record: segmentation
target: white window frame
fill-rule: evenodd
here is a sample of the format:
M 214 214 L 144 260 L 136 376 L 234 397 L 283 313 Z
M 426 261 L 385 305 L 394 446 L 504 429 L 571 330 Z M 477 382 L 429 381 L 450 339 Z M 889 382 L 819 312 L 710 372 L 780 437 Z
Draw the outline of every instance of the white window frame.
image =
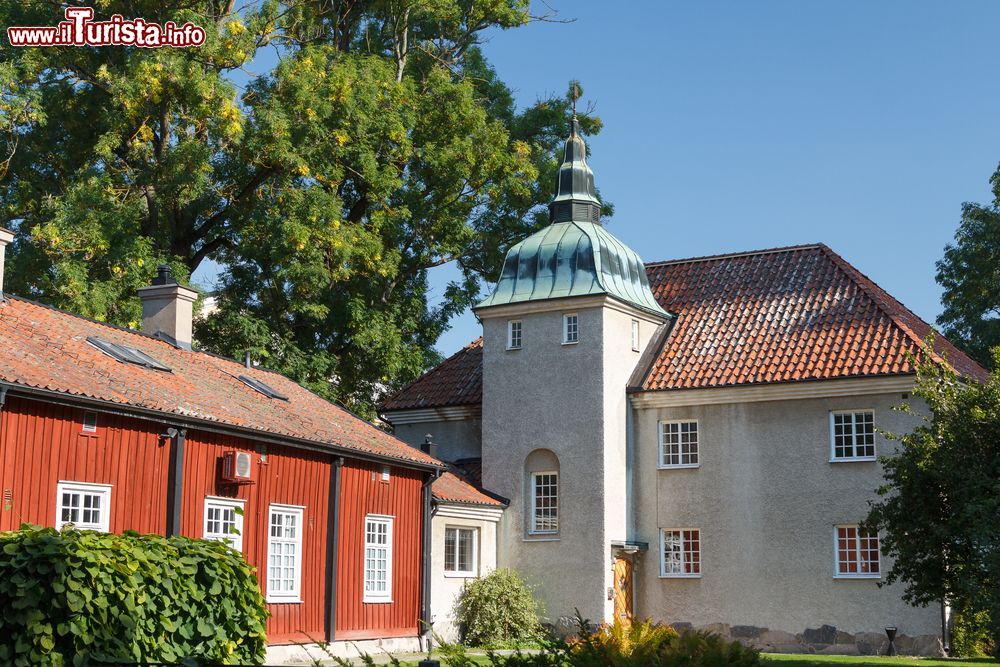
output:
M 857 524 L 836 524 L 833 530 L 834 579 L 882 579 L 881 550 L 880 536 L 876 532 L 875 537 L 878 556 L 876 562 L 879 572 L 861 572 L 862 564 L 872 562 L 862 559 L 862 554 L 868 551 L 861 548 L 862 540 L 862 528 Z M 840 564 L 839 533 L 841 529 L 852 529 L 856 529 L 856 542 L 854 550 L 854 555 L 857 559 L 859 571 L 854 573 L 840 573 Z
M 561 486 L 559 474 L 557 470 L 531 472 L 529 478 L 530 505 L 529 526 L 528 535 L 557 535 L 559 531 L 560 498 Z M 556 491 L 555 496 L 554 529 L 538 529 L 536 521 L 537 502 L 536 485 L 536 478 L 542 476 L 551 476 L 555 476 L 555 481 Z
M 385 482 L 389 482 L 391 478 L 391 467 L 387 465 L 382 465 L 380 473 L 380 481 Z
M 477 527 L 457 525 L 446 525 L 445 529 L 444 564 L 444 577 L 467 578 L 473 578 L 478 576 L 479 564 L 479 530 Z M 458 555 L 458 539 L 461 532 L 472 532 L 472 552 L 470 561 L 471 569 L 467 570 L 458 569 L 459 562 Z M 447 569 L 448 536 L 450 532 L 455 532 L 455 549 L 454 562 L 457 569 L 451 570 Z
M 506 350 L 517 350 L 522 349 L 523 341 L 523 320 L 507 320 L 507 341 Z M 516 340 L 514 334 L 516 324 L 517 333 Z
M 868 462 L 877 460 L 877 432 L 875 428 L 875 410 L 871 408 L 862 408 L 858 409 L 836 410 L 829 411 L 830 463 L 849 462 Z M 858 448 L 857 439 L 856 421 L 855 416 L 860 413 L 870 413 L 872 417 L 872 446 L 873 454 L 869 456 L 857 456 L 837 457 L 836 452 L 835 422 L 836 416 L 851 415 L 852 441 L 852 451 L 856 452 Z
M 65 526 L 71 524 L 76 528 L 82 530 L 93 530 L 101 532 L 109 532 L 110 528 L 111 497 L 112 485 L 106 484 L 76 482 L 59 480 L 57 484 L 56 497 L 56 507 L 55 526 L 58 531 Z M 96 496 L 100 498 L 99 517 L 99 521 L 86 523 L 63 520 L 62 515 L 64 493 L 75 493 L 85 495 Z M 81 505 L 78 509 L 81 513 L 81 520 L 84 509 L 81 497 Z
M 701 434 L 699 419 L 679 419 L 675 420 L 663 420 L 658 423 L 658 469 L 688 469 L 699 468 L 701 464 L 700 438 Z M 684 455 L 681 449 L 682 443 L 678 443 L 678 463 L 668 463 L 665 454 L 665 444 L 664 440 L 667 432 L 667 426 L 676 425 L 680 428 L 684 424 L 695 424 L 695 447 L 694 454 L 695 462 L 681 463 Z
M 702 536 L 699 528 L 689 527 L 680 527 L 678 528 L 661 528 L 659 532 L 659 546 L 660 578 L 701 578 L 703 569 L 702 564 Z M 681 541 L 681 568 L 688 568 L 684 555 L 692 552 L 697 554 L 698 572 L 685 571 L 677 572 L 667 572 L 667 560 L 665 556 L 666 537 L 667 533 L 679 533 Z M 684 536 L 684 532 L 697 532 L 697 551 L 687 550 Z
M 267 587 L 266 601 L 270 603 L 301 603 L 302 559 L 304 520 L 304 506 L 299 506 L 271 503 L 268 510 L 268 535 L 266 573 L 265 579 Z M 272 554 L 273 547 L 287 544 L 294 545 L 295 549 L 292 566 L 293 570 L 293 587 L 288 590 L 273 591 L 271 584 L 273 579 L 271 572 L 272 565 L 271 560 L 273 555 L 283 556 L 283 554 Z M 295 517 L 295 537 L 289 538 L 283 536 L 277 537 L 273 535 L 273 520 L 275 514 Z M 284 566 L 280 563 L 279 570 Z M 279 575 L 279 580 L 283 578 Z
M 202 529 L 202 537 L 206 539 L 229 542 L 231 547 L 242 554 L 243 550 L 244 516 L 245 500 L 224 497 L 206 496 L 204 503 Z M 238 533 L 209 533 L 208 529 L 209 513 L 210 508 L 218 508 L 223 510 L 239 508 L 239 512 L 234 511 L 234 520 L 233 524 Z
M 562 317 L 563 326 L 562 329 L 563 334 L 562 339 L 562 345 L 573 345 L 579 343 L 579 318 L 578 313 L 565 313 Z M 570 340 L 570 318 L 573 318 L 574 328 L 574 338 Z
M 81 429 L 81 433 L 90 434 L 96 434 L 98 430 L 98 414 L 93 411 L 84 411 Z M 91 419 L 87 420 L 89 416 Z
M 639 352 L 640 350 L 640 324 L 638 320 L 633 319 L 631 322 L 631 339 L 632 351 Z
M 393 531 L 394 517 L 385 515 L 369 514 L 365 516 L 363 527 L 364 549 L 362 556 L 363 575 L 362 580 L 363 602 L 376 604 L 392 602 L 392 594 L 393 582 L 392 578 L 393 568 Z M 369 583 L 368 554 L 369 548 L 379 549 L 386 548 L 386 587 L 385 591 L 369 591 Z M 386 525 L 386 545 L 368 542 L 368 528 L 370 523 Z

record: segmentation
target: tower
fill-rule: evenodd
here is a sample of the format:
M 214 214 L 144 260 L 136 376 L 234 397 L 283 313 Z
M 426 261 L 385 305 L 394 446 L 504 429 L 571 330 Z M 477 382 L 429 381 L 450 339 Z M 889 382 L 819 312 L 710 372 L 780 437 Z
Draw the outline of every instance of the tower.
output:
M 516 568 L 535 586 L 549 623 L 569 625 L 575 608 L 592 621 L 609 620 L 616 609 L 613 596 L 624 585 L 613 576 L 615 557 L 630 538 L 627 383 L 646 347 L 670 316 L 654 301 L 640 257 L 602 227 L 592 171 L 586 161 L 586 148 L 575 113 L 558 175 L 556 194 L 549 207 L 550 225 L 510 248 L 496 289 L 474 309 L 484 326 L 482 448 L 484 486 L 510 499 L 498 537 L 498 566 Z

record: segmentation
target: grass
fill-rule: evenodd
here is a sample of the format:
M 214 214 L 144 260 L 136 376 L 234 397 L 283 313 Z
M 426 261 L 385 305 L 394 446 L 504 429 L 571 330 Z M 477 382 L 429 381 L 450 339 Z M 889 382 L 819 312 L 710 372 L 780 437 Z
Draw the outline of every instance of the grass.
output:
M 826 667 L 830 665 L 838 665 L 856 667 L 927 667 L 992 666 L 998 665 L 997 661 L 989 659 L 942 659 L 907 657 L 849 656 L 803 654 L 762 654 L 763 661 L 776 664 L 772 667 Z

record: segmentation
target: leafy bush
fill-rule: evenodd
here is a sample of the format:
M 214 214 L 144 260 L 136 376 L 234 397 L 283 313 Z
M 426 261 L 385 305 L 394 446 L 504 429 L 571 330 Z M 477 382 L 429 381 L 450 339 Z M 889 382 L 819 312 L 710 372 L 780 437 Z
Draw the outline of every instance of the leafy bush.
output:
M 130 661 L 171 662 L 188 659 L 225 664 L 259 662 L 264 658 L 266 610 L 255 575 L 242 556 L 221 542 L 138 534 L 129 530 L 121 536 L 66 528 L 62 531 L 25 525 L 19 531 L 0 533 L 0 665 L 81 665 L 93 661 Z
M 463 589 L 457 605 L 456 619 L 463 630 L 464 641 L 471 646 L 504 647 L 532 641 L 541 636 L 538 618 L 538 606 L 525 582 L 516 572 L 506 569 L 498 569 L 486 576 L 467 583 Z
M 658 664 L 658 658 L 678 637 L 678 633 L 671 627 L 648 620 L 635 620 L 623 622 L 617 616 L 612 624 L 601 624 L 595 632 L 587 634 L 586 629 L 589 625 L 577 611 L 577 621 L 581 631 L 581 639 L 571 643 L 572 653 L 586 659 L 586 664 L 621 665 L 651 665 Z
M 985 611 L 958 611 L 955 616 L 951 645 L 952 655 L 970 658 L 986 657 L 992 655 L 994 650 L 989 613 Z
M 623 622 L 616 620 L 612 625 L 602 624 L 593 632 L 588 632 L 589 623 L 577 613 L 580 636 L 568 643 L 555 639 L 540 641 L 541 652 L 531 654 L 517 653 L 505 655 L 489 652 L 489 664 L 495 667 L 759 667 L 762 663 L 758 650 L 746 647 L 738 642 L 729 642 L 714 634 L 688 630 L 679 634 L 670 627 L 647 620 Z M 447 667 L 475 667 L 478 663 L 467 655 L 463 646 L 445 643 L 440 646 Z

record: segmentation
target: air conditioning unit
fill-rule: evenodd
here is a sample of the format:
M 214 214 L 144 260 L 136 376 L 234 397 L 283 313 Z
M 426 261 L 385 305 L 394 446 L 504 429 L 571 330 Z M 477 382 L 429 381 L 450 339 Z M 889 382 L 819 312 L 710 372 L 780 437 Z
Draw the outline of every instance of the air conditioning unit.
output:
M 225 481 L 238 484 L 248 484 L 253 483 L 252 475 L 253 463 L 251 453 L 238 451 L 226 451 L 223 456 L 223 461 L 222 476 Z

